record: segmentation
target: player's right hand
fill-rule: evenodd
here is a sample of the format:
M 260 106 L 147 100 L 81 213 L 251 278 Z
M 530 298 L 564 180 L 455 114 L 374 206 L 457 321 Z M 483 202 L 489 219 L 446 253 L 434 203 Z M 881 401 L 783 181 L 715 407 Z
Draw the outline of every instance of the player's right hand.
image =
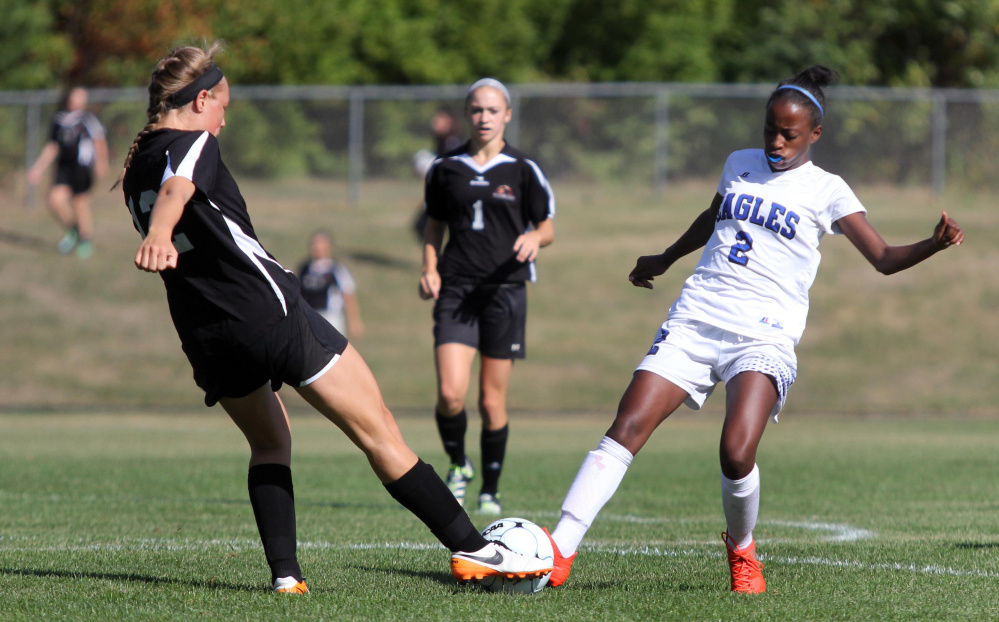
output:
M 629 280 L 635 287 L 643 287 L 649 289 L 653 289 L 652 282 L 655 276 L 658 276 L 664 273 L 670 265 L 665 257 L 662 255 L 652 255 L 639 257 L 634 268 L 629 275 Z
M 149 272 L 157 272 L 177 267 L 178 253 L 169 237 L 163 240 L 149 234 L 143 241 L 137 252 L 134 262 L 138 269 Z
M 422 276 L 419 285 L 419 294 L 422 300 L 434 299 L 438 299 L 441 284 L 439 272 L 425 272 Z

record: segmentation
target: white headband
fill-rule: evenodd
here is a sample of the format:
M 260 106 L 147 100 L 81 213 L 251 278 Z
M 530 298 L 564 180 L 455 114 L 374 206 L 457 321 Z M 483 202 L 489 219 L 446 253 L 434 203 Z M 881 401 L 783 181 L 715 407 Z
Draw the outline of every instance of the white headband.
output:
M 475 91 L 483 87 L 491 87 L 501 92 L 504 95 L 508 108 L 511 104 L 511 96 L 506 86 L 496 79 L 487 77 L 478 80 L 469 87 L 466 94 L 466 103 Z

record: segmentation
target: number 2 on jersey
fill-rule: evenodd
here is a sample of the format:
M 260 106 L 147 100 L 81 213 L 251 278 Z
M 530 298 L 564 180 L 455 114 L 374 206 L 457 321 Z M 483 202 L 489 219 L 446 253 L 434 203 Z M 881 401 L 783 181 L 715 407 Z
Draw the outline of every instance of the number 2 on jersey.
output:
M 482 200 L 477 200 L 472 204 L 473 214 L 473 220 L 470 229 L 479 231 L 484 230 L 485 226 L 483 215 L 483 204 Z
M 752 248 L 753 242 L 752 237 L 744 231 L 739 231 L 736 236 L 737 243 L 732 245 L 728 258 L 732 262 L 742 266 L 747 265 L 749 259 L 746 255 Z

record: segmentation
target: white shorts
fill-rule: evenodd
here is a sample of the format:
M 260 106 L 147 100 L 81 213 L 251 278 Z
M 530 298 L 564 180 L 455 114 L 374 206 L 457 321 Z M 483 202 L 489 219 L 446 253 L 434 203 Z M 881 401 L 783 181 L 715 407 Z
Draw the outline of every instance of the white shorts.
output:
M 701 322 L 685 320 L 667 320 L 659 329 L 651 349 L 636 369 L 654 373 L 670 381 L 688 393 L 685 404 L 697 411 L 713 391 L 718 382 L 728 383 L 731 378 L 744 371 L 760 372 L 774 379 L 779 396 L 771 415 L 775 423 L 785 402 L 788 391 L 796 376 L 797 360 L 791 344 L 748 337 Z

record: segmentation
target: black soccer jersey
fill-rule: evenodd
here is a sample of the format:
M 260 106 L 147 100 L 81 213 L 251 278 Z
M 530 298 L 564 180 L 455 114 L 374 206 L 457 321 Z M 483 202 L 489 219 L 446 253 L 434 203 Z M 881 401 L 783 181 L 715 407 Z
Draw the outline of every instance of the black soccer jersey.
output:
M 93 165 L 96 157 L 96 153 L 93 140 L 104 138 L 104 128 L 93 114 L 84 110 L 59 111 L 53 117 L 49 133 L 49 140 L 57 143 L 58 147 L 57 166 L 61 168 L 71 168 L 77 166 L 89 167 Z
M 469 153 L 469 142 L 461 147 L 436 160 L 427 174 L 425 195 L 428 216 L 447 223 L 448 239 L 438 266 L 443 283 L 504 283 L 534 280 L 533 263 L 522 263 L 517 260 L 513 248 L 516 239 L 535 225 L 555 215 L 555 199 L 547 179 L 536 163 L 507 143 L 500 154 L 484 165 L 476 163 Z
M 185 348 L 206 340 L 205 328 L 225 322 L 229 333 L 249 342 L 283 317 L 300 298 L 298 280 L 263 249 L 256 237 L 243 199 L 237 185 L 221 159 L 217 139 L 208 132 L 163 129 L 152 132 L 143 138 L 123 181 L 125 200 L 137 230 L 145 237 L 158 191 L 167 178 L 178 175 L 192 181 L 197 188 L 174 229 L 173 242 L 179 254 L 176 268 L 160 272 L 166 288 L 171 315 Z

